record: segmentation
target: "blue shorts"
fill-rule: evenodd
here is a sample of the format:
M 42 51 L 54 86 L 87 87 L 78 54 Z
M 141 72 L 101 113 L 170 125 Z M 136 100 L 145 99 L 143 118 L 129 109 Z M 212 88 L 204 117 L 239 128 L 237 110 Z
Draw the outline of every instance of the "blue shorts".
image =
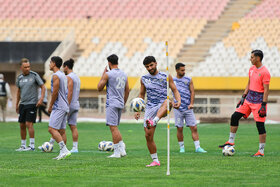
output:
M 67 120 L 69 125 L 77 125 L 78 110 L 76 109 L 71 109 L 71 107 L 67 118 Z
M 178 127 L 183 127 L 185 123 L 186 126 L 194 126 L 196 125 L 196 121 L 195 116 L 193 110 L 194 109 L 187 110 L 183 112 L 178 111 L 180 110 L 174 109 L 175 126 Z
M 62 129 L 66 129 L 66 125 L 68 113 L 67 112 L 63 110 L 53 109 L 51 113 L 49 123 L 49 127 L 51 127 L 58 130 Z
M 106 125 L 111 126 L 118 126 L 120 123 L 121 116 L 123 108 L 122 110 L 122 108 L 110 107 L 106 107 Z

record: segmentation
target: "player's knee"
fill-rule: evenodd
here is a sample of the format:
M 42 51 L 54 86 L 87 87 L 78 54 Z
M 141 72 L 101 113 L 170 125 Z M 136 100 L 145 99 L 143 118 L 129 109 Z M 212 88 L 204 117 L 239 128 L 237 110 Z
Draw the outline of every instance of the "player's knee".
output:
M 239 121 L 244 114 L 238 112 L 234 112 L 231 117 L 231 121 L 230 125 L 233 126 L 238 126 L 239 125 Z
M 264 122 L 256 122 L 257 130 L 258 128 L 259 135 L 265 134 L 266 132 L 264 124 Z

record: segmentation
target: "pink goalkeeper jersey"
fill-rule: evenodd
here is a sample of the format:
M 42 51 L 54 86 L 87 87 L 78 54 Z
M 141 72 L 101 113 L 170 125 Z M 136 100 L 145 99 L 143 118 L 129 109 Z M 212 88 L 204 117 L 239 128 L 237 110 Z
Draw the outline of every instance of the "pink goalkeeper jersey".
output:
M 250 69 L 249 72 L 250 83 L 249 86 L 249 90 L 256 91 L 254 92 L 259 92 L 263 93 L 264 91 L 263 83 L 264 84 L 269 84 L 270 82 L 270 74 L 268 70 L 264 65 L 258 69 L 254 64 Z

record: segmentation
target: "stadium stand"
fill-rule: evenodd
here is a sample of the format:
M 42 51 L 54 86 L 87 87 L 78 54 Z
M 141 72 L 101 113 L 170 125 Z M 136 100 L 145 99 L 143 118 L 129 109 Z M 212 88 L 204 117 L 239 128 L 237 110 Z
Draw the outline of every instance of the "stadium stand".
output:
M 250 52 L 254 49 L 261 49 L 264 53 L 264 57 L 263 61 L 270 71 L 272 77 L 279 77 L 280 68 L 279 64 L 280 50 L 280 43 L 278 39 L 280 32 L 280 0 L 266 0 L 263 1 L 244 17 L 238 21 L 239 27 L 230 32 L 222 41 L 217 43 L 209 49 L 209 55 L 204 61 L 199 63 L 193 70 L 190 75 L 199 77 L 203 76 L 208 77 L 225 77 L 229 76 L 238 77 L 246 77 L 250 66 L 249 60 L 250 58 Z
M 216 21 L 230 0 L 185 0 L 181 1 L 177 0 L 162 1 L 158 0 L 142 0 L 136 1 L 124 0 L 126 1 L 98 0 L 94 1 L 90 0 L 80 1 L 76 0 L 72 1 L 52 0 L 45 1 L 41 0 L 35 1 L 29 1 L 9 0 L 7 1 L 1 1 L 1 9 L 2 15 L 0 15 L 0 28 L 6 28 L 0 38 L 3 41 L 62 41 L 66 36 L 67 30 L 75 29 L 75 40 L 78 46 L 82 50 L 81 57 L 77 58 L 77 63 L 75 71 L 81 76 L 100 76 L 99 71 L 107 56 L 111 53 L 117 53 L 122 61 L 120 68 L 125 68 L 129 76 L 137 77 L 143 74 L 142 61 L 145 55 L 152 55 L 156 56 L 159 62 L 164 61 L 164 41 L 168 40 L 172 47 L 170 50 L 170 58 L 171 64 L 175 59 L 181 48 L 186 41 L 195 41 L 208 21 Z M 164 63 L 159 63 L 159 67 L 163 69 Z M 19 4 L 22 6 L 14 6 Z

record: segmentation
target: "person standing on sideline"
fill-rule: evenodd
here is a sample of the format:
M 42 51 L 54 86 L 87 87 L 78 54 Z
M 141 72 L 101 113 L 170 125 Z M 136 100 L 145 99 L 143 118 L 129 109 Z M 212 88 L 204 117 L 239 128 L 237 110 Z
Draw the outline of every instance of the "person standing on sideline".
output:
M 10 102 L 12 102 L 12 98 L 9 84 L 8 83 L 4 81 L 4 75 L 2 74 L 0 74 L 0 105 L 2 112 L 2 121 L 5 122 L 6 120 L 6 110 L 7 104 L 8 98 Z
M 38 119 L 39 124 L 42 120 L 42 111 L 45 115 L 50 116 L 50 114 L 46 111 L 47 105 L 48 100 L 47 99 L 48 94 L 47 93 L 47 89 L 45 89 L 45 93 L 42 105 L 39 106 L 38 111 L 39 121 Z M 41 98 L 41 88 L 39 88 L 38 91 L 38 99 Z M 44 79 L 42 79 L 44 84 L 46 83 L 46 80 Z
M 255 120 L 259 135 L 259 147 L 258 152 L 251 156 L 256 157 L 264 157 L 264 149 L 266 141 L 266 136 L 265 123 L 266 117 L 267 105 L 269 90 L 269 85 L 271 76 L 267 68 L 262 64 L 263 54 L 262 50 L 253 50 L 251 53 L 251 58 L 250 60 L 252 65 L 249 71 L 249 80 L 241 99 L 236 107 L 236 111 L 231 115 L 230 131 L 229 140 L 224 144 L 218 147 L 222 148 L 227 145 L 235 146 L 235 139 L 236 133 L 238 129 L 239 124 L 239 120 L 243 117 L 248 118 L 252 111 Z
M 78 113 L 80 106 L 79 102 L 80 84 L 80 80 L 78 76 L 73 72 L 74 60 L 72 59 L 68 59 L 70 60 L 65 61 L 63 65 L 64 71 L 68 78 L 68 92 L 69 112 L 67 120 L 72 133 L 73 142 L 73 146 L 71 150 L 69 151 L 72 153 L 78 153 L 78 136 L 77 123 Z
M 51 59 L 50 64 L 49 63 L 50 70 L 54 72 L 52 76 L 51 83 L 51 89 L 52 95 L 48 110 L 48 111 L 51 115 L 50 116 L 49 126 L 48 130 L 54 140 L 58 143 L 60 148 L 60 152 L 58 156 L 53 159 L 59 160 L 64 159 L 70 156 L 71 156 L 71 152 L 67 149 L 65 142 L 66 142 L 66 131 L 65 133 L 67 117 L 69 112 L 69 106 L 67 98 L 68 91 L 67 86 L 67 78 L 65 74 L 61 71 L 60 72 L 60 68 L 62 65 L 62 60 L 61 58 L 57 56 L 53 56 Z
M 180 148 L 180 152 L 183 153 L 185 152 L 183 130 L 184 124 L 184 122 L 186 126 L 190 128 L 192 134 L 192 138 L 194 142 L 195 148 L 195 152 L 202 153 L 206 153 L 207 151 L 200 147 L 199 134 L 198 136 L 196 120 L 193 110 L 194 99 L 195 95 L 194 90 L 194 85 L 192 80 L 191 77 L 185 76 L 185 65 L 182 63 L 177 63 L 175 66 L 176 71 L 177 75 L 173 79 L 176 86 L 180 94 L 181 98 L 181 105 L 178 109 L 174 109 L 175 126 L 177 127 L 177 137 Z
M 30 64 L 29 59 L 23 58 L 20 63 L 22 73 L 17 77 L 16 84 L 18 88 L 16 102 L 16 111 L 19 115 L 18 121 L 20 124 L 21 144 L 20 148 L 15 151 L 31 151 L 35 150 L 35 139 L 34 132 L 33 123 L 36 123 L 36 118 L 37 108 L 42 104 L 45 93 L 45 87 L 43 82 L 39 75 L 35 72 L 30 70 Z M 30 139 L 30 143 L 28 147 L 26 147 L 26 129 L 27 127 Z M 38 86 L 41 87 L 41 97 L 38 101 Z
M 146 91 L 147 93 L 147 100 L 144 118 L 144 128 L 147 145 L 151 157 L 153 161 L 148 165 L 145 166 L 147 167 L 160 166 L 160 162 L 158 158 L 156 145 L 154 141 L 154 135 L 157 123 L 163 117 L 167 116 L 167 73 L 159 71 L 158 72 L 156 59 L 152 56 L 148 56 L 144 58 L 143 64 L 149 73 L 141 77 L 140 83 L 141 85 L 140 89 L 139 98 L 144 99 Z M 169 86 L 171 89 L 177 102 L 170 105 L 170 109 L 173 104 L 173 107 L 178 109 L 181 104 L 181 98 L 179 93 L 174 83 L 171 74 L 168 78 L 169 82 Z M 134 116 L 137 121 L 140 117 L 140 112 L 135 112 Z
M 98 84 L 98 91 L 102 91 L 106 85 L 107 90 L 106 111 L 106 125 L 110 127 L 111 132 L 114 145 L 114 153 L 108 158 L 120 158 L 126 156 L 125 145 L 122 139 L 122 136 L 118 128 L 118 126 L 120 123 L 121 114 L 129 95 L 129 87 L 128 83 L 127 76 L 123 71 L 118 68 L 118 55 L 112 54 L 107 58 L 110 71 L 107 71 L 107 67 L 105 68 L 100 81 Z

